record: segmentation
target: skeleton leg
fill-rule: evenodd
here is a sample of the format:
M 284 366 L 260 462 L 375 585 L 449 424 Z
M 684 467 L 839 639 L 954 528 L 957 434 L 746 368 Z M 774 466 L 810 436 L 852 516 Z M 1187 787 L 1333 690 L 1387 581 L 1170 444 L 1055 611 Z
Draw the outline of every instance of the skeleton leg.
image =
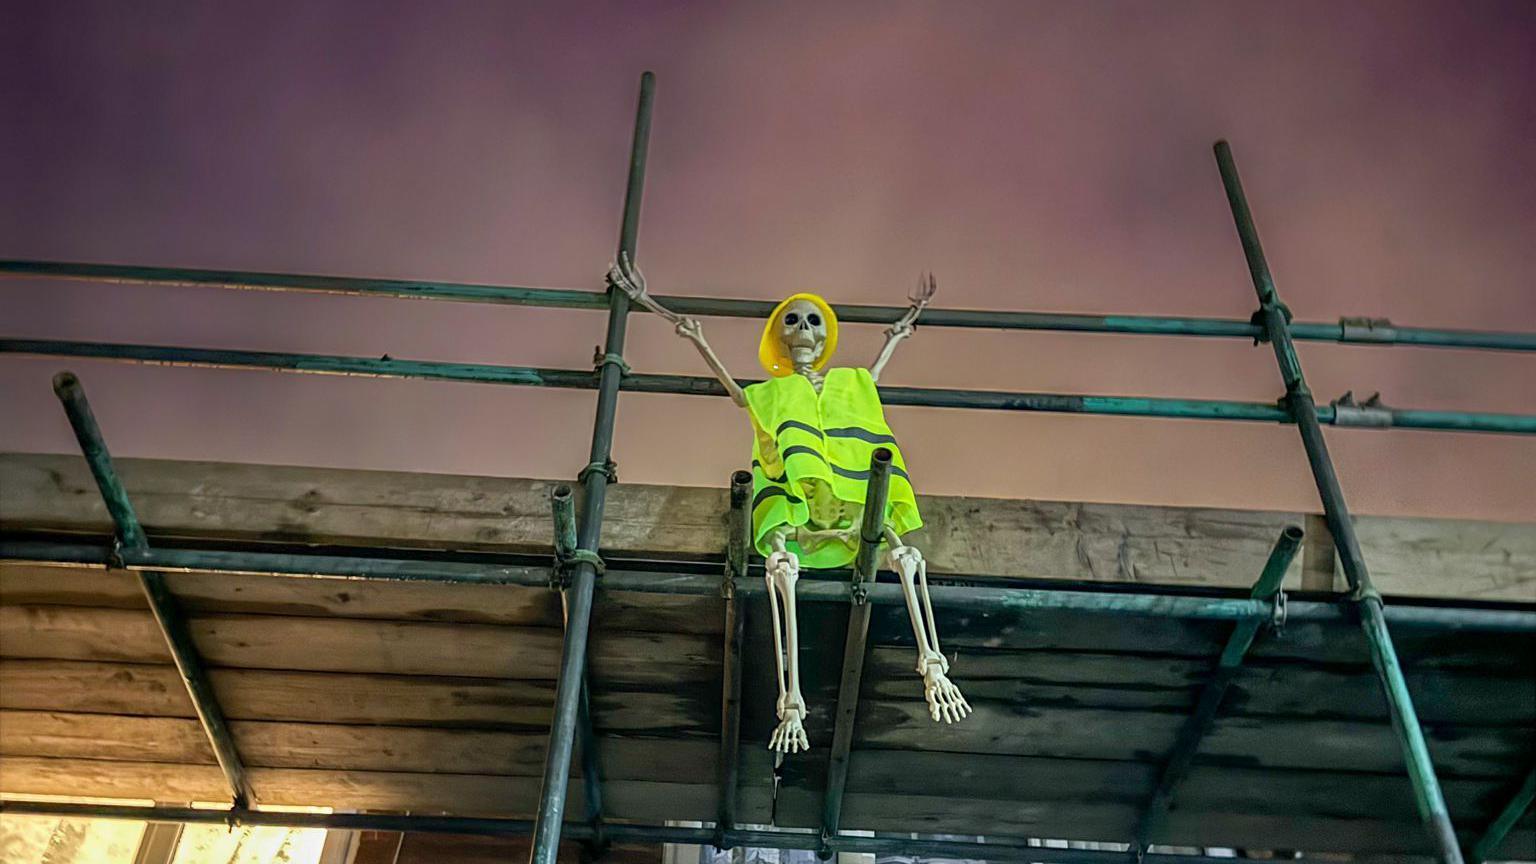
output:
M 971 709 L 958 688 L 946 677 L 950 665 L 940 650 L 935 620 L 927 585 L 926 563 L 918 550 L 902 544 L 901 539 L 893 530 L 886 528 L 890 566 L 898 575 L 913 628 L 918 654 L 916 670 L 923 676 L 925 695 L 932 720 L 952 723 L 967 716 Z M 916 583 L 920 578 L 921 592 Z
M 774 532 L 772 543 L 776 551 L 768 557 L 765 576 L 773 619 L 776 665 L 778 673 L 779 695 L 776 712 L 780 722 L 770 738 L 769 748 L 782 754 L 809 750 L 808 740 L 802 724 L 807 713 L 799 682 L 797 623 L 795 607 L 795 587 L 798 580 L 798 558 L 787 550 L 786 540 L 787 530 Z M 784 606 L 783 632 L 781 636 L 779 609 L 780 598 Z M 787 662 L 784 646 L 788 642 Z

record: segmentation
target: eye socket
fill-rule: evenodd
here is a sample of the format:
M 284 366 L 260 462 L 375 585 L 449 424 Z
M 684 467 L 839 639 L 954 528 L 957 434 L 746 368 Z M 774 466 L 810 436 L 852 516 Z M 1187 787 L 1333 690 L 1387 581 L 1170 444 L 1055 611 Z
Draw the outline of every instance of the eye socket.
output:
M 821 322 L 820 314 L 812 313 L 807 316 L 807 320 L 810 325 L 815 326 L 820 326 Z
M 784 319 L 785 326 L 795 326 L 799 321 L 799 315 L 793 312 L 789 312 Z

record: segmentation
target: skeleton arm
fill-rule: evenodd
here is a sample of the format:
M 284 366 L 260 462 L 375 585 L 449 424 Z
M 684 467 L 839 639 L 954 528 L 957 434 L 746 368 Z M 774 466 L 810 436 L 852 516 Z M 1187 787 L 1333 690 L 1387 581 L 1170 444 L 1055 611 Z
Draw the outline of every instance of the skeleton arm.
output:
M 733 402 L 740 407 L 747 407 L 746 398 L 742 390 L 706 341 L 701 323 L 696 319 L 679 315 L 667 309 L 648 295 L 644 278 L 637 268 L 630 262 L 627 253 L 621 253 L 620 262 L 611 265 L 608 277 L 610 284 L 627 294 L 634 302 L 657 314 L 674 325 L 677 334 L 692 342 L 714 375 L 722 384 Z
M 885 331 L 886 340 L 876 360 L 870 367 L 871 376 L 877 383 L 883 370 L 901 341 L 911 336 L 914 331 L 913 325 L 923 310 L 928 305 L 936 291 L 936 279 L 929 273 L 925 278 L 920 278 L 917 289 L 909 295 L 910 307 L 904 315 Z

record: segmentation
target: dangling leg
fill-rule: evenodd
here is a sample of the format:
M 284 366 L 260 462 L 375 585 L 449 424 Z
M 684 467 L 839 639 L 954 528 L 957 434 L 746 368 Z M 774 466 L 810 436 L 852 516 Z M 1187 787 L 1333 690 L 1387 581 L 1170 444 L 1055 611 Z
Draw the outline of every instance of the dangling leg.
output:
M 898 575 L 913 628 L 918 653 L 917 670 L 923 677 L 925 694 L 932 720 L 952 723 L 967 716 L 971 709 L 958 688 L 947 677 L 949 665 L 940 648 L 932 605 L 928 590 L 925 560 L 917 549 L 903 544 L 899 536 L 887 526 L 885 533 L 889 547 L 889 564 Z M 921 586 L 920 594 L 916 583 L 919 579 Z
M 797 622 L 795 606 L 795 587 L 798 580 L 798 558 L 787 550 L 785 529 L 773 533 L 772 544 L 776 551 L 767 559 L 765 573 L 773 622 L 775 653 L 779 690 L 777 713 L 780 723 L 771 736 L 769 748 L 780 753 L 791 753 L 810 749 L 803 724 L 807 713 L 799 682 Z M 780 598 L 785 606 L 782 636 L 779 612 Z M 784 645 L 788 643 L 787 662 Z

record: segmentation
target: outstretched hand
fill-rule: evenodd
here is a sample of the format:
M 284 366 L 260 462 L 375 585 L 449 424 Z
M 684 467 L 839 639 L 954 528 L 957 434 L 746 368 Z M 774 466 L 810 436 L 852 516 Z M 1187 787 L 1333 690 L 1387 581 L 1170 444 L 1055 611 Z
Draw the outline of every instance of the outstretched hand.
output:
M 646 283 L 643 275 L 631 261 L 627 252 L 620 252 L 619 261 L 611 264 L 607 276 L 609 283 L 616 288 L 622 291 L 636 301 L 640 301 L 646 296 Z
M 894 323 L 886 332 L 888 336 L 894 339 L 901 339 L 911 336 L 915 329 L 914 325 L 921 313 L 931 301 L 937 290 L 936 277 L 931 273 L 920 276 L 917 287 L 908 295 L 910 306 L 904 315 Z

